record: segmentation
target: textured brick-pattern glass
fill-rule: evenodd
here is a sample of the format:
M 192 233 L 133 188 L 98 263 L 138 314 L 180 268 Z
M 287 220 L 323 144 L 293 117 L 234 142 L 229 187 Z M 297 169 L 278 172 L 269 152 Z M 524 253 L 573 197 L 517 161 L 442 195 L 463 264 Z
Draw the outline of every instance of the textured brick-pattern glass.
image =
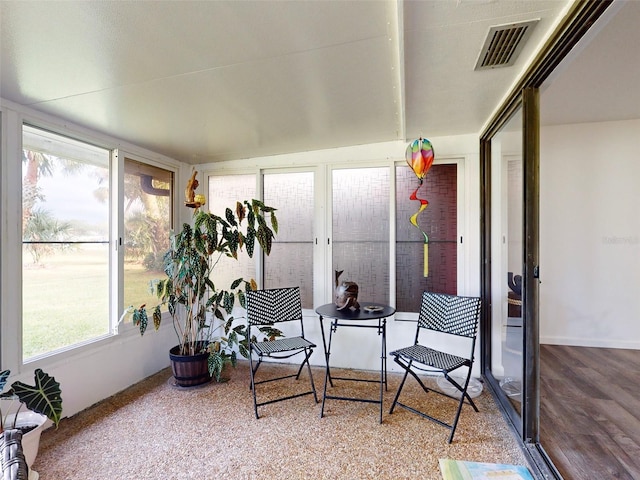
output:
M 256 197 L 256 177 L 252 174 L 242 175 L 209 176 L 209 190 L 208 207 L 210 212 L 225 218 L 225 209 L 230 208 L 235 211 L 236 201 L 250 200 Z M 234 280 L 241 277 L 248 281 L 256 276 L 255 258 L 248 258 L 243 247 L 243 253 L 238 255 L 238 261 L 232 258 L 222 257 L 214 268 L 211 280 L 217 288 L 225 289 L 229 287 Z
M 410 199 L 411 194 L 419 185 L 418 179 L 408 166 L 402 165 L 396 167 L 396 310 L 404 312 L 419 312 L 422 291 L 452 294 L 457 294 L 457 164 L 437 164 L 432 166 L 417 194 L 418 198 L 426 199 L 429 203 L 426 209 L 418 215 L 417 222 L 421 230 L 427 233 L 429 240 L 429 277 L 423 277 L 423 250 L 424 238 L 422 232 L 410 223 L 410 217 L 418 211 L 421 203 Z
M 333 270 L 344 270 L 340 281 L 353 281 L 359 285 L 359 301 L 389 303 L 389 239 L 390 217 L 389 199 L 390 195 L 389 184 L 389 168 L 335 169 L 332 174 L 332 252 Z M 333 276 L 330 284 L 334 285 Z
M 265 257 L 264 267 L 265 275 L 265 288 L 299 287 L 303 308 L 313 308 L 313 250 L 314 232 L 313 228 L 314 216 L 314 177 L 312 172 L 295 172 L 291 173 L 265 174 L 263 178 L 264 203 L 277 209 L 276 214 L 280 228 L 273 243 L 270 256 Z

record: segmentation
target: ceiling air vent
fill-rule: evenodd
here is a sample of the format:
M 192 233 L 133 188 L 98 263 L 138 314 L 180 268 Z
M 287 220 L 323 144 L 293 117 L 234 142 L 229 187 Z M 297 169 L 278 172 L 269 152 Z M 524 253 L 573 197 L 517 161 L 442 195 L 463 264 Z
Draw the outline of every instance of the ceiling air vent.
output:
M 489 69 L 501 67 L 505 67 L 513 65 L 539 19 L 490 27 L 488 34 L 475 66 L 475 70 Z

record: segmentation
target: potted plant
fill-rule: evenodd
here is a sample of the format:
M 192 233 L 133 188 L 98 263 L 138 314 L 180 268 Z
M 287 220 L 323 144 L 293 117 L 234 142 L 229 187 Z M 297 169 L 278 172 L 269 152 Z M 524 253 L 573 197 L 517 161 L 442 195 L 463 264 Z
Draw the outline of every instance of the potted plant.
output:
M 155 292 L 161 302 L 153 308 L 151 317 L 156 330 L 161 326 L 163 307 L 169 312 L 179 343 L 170 350 L 173 372 L 178 386 L 195 386 L 209 381 L 213 377 L 219 382 L 224 365 L 236 365 L 236 347 L 243 356 L 248 357 L 248 342 L 245 325 L 233 325 L 235 319 L 231 315 L 236 302 L 246 308 L 245 291 L 258 288 L 254 279 L 236 278 L 230 285 L 220 286 L 215 283 L 214 269 L 223 257 L 237 259 L 242 252 L 252 258 L 256 239 L 266 255 L 270 255 L 272 240 L 278 228 L 275 209 L 258 200 L 236 202 L 235 211 L 227 207 L 225 211 L 225 218 L 197 209 L 194 214 L 193 226 L 185 222 L 181 231 L 171 235 L 170 249 L 165 256 L 164 269 L 166 278 L 155 282 Z M 138 326 L 142 335 L 146 332 L 149 321 L 146 304 L 136 308 L 130 307 L 129 311 L 133 316 L 133 323 Z M 263 330 L 270 337 L 278 332 Z
M 37 454 L 41 432 L 47 418 L 51 420 L 57 428 L 61 419 L 62 411 L 62 401 L 60 383 L 39 368 L 34 371 L 34 385 L 29 385 L 19 381 L 13 382 L 10 389 L 4 393 L 3 391 L 10 375 L 10 370 L 0 371 L 0 424 L 0 435 L 7 429 L 19 429 L 22 433 L 22 447 L 29 470 Z M 3 402 L 9 402 L 9 407 L 7 412 L 4 416 L 1 407 Z M 30 411 L 21 411 L 23 406 Z

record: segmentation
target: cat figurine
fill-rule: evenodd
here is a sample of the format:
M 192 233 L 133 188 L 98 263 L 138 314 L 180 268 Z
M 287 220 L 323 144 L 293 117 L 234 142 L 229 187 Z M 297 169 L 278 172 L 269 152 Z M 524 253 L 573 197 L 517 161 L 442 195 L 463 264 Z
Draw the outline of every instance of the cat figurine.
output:
M 338 310 L 344 310 L 350 308 L 355 310 L 359 310 L 360 306 L 357 300 L 358 294 L 358 286 L 355 282 L 347 281 L 340 282 L 339 278 L 343 271 L 335 270 L 335 291 L 334 302 Z

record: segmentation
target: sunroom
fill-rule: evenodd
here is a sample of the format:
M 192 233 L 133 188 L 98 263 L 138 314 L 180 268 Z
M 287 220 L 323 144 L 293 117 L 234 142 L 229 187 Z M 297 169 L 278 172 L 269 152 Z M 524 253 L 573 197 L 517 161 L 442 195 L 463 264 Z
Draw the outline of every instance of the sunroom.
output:
M 194 171 L 210 211 L 230 206 L 238 199 L 258 198 L 278 209 L 280 228 L 272 253 L 237 265 L 262 288 L 300 285 L 308 336 L 322 342 L 315 308 L 332 300 L 335 270 L 359 284 L 361 298 L 394 306 L 397 313 L 389 321 L 387 340 L 389 351 L 412 337 L 422 290 L 482 297 L 483 309 L 474 373 L 491 390 L 539 476 L 581 478 L 573 469 L 585 453 L 554 430 L 552 412 L 576 405 L 575 393 L 556 377 L 554 368 L 573 372 L 579 358 L 613 357 L 617 352 L 632 360 L 624 370 L 597 374 L 598 395 L 608 389 L 617 393 L 619 418 L 607 418 L 616 441 L 595 437 L 615 453 L 595 467 L 633 477 L 640 467 L 617 450 L 624 442 L 640 442 L 629 429 L 639 421 L 628 391 L 639 388 L 627 376 L 638 367 L 640 311 L 633 297 L 640 284 L 640 220 L 636 212 L 640 121 L 640 62 L 635 54 L 640 5 L 632 1 L 404 1 L 368 2 L 75 2 L 1 2 L 1 118 L 1 365 L 22 379 L 39 367 L 51 372 L 63 384 L 65 416 L 71 416 L 167 367 L 175 334 L 169 323 L 143 336 L 122 314 L 128 305 L 154 303 L 148 281 L 157 278 L 169 231 L 191 221 L 193 210 L 184 205 L 184 188 Z M 421 205 L 410 195 L 422 184 L 404 160 L 408 143 L 428 137 L 436 159 L 425 179 L 424 233 L 409 221 Z M 525 30 L 509 65 L 479 66 L 485 40 L 505 28 Z M 379 360 L 374 339 L 362 346 L 370 355 L 337 350 L 332 360 L 341 368 L 376 370 Z M 423 235 L 429 235 L 428 276 L 423 256 Z M 325 365 L 321 350 L 314 352 L 312 366 Z M 596 416 L 590 403 L 579 406 L 584 416 Z M 612 388 L 601 382 L 622 379 Z

